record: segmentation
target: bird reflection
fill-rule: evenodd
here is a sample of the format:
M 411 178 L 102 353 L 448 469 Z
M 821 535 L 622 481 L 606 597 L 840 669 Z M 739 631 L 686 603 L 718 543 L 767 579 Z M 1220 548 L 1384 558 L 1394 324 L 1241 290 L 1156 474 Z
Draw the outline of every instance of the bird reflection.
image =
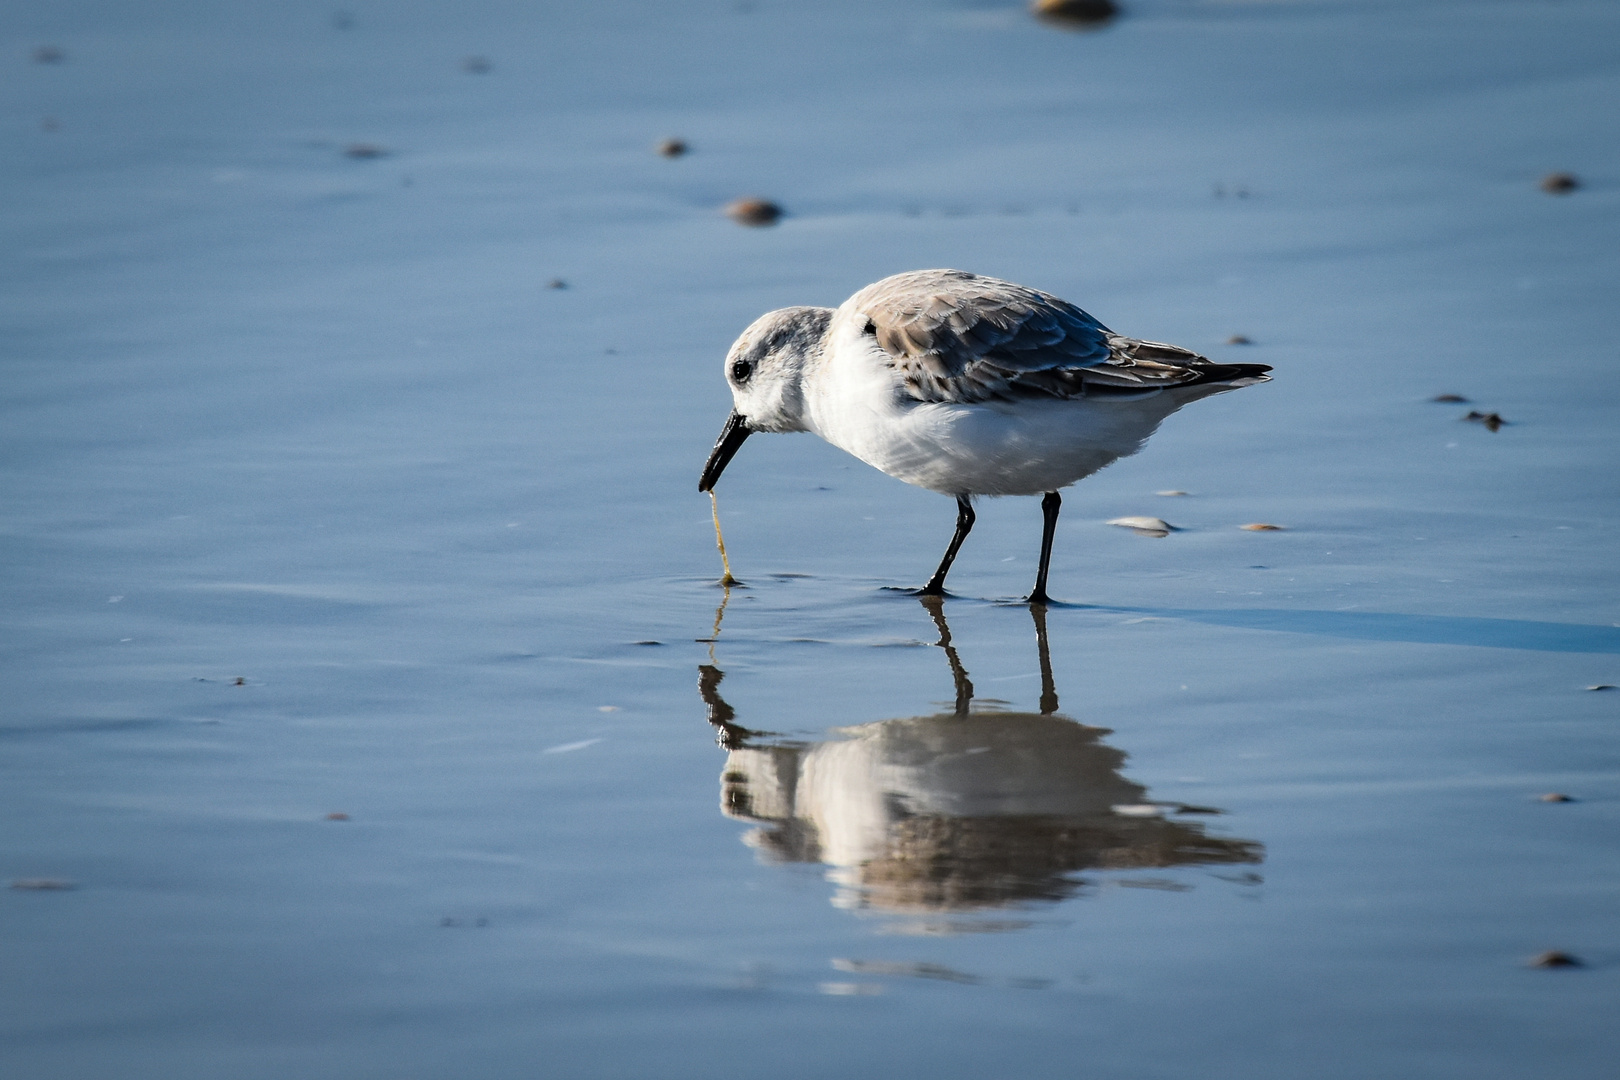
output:
M 1077 873 L 1261 862 L 1264 849 L 1257 842 L 1210 836 L 1197 821 L 1177 820 L 1180 815 L 1218 810 L 1150 802 L 1146 788 L 1120 775 L 1126 754 L 1100 740 L 1111 732 L 1058 715 L 1043 605 L 1032 605 L 1041 677 L 1039 713 L 974 711 L 974 688 L 954 646 L 939 597 L 920 597 L 936 627 L 954 682 L 955 700 L 952 712 L 875 722 L 839 730 L 840 739 L 793 743 L 743 726 L 719 690 L 725 673 L 713 663 L 699 667 L 699 691 L 728 756 L 722 776 L 721 810 L 726 816 L 755 824 L 744 840 L 767 862 L 829 863 L 840 907 L 919 915 L 973 912 L 1065 899 L 1086 885 Z

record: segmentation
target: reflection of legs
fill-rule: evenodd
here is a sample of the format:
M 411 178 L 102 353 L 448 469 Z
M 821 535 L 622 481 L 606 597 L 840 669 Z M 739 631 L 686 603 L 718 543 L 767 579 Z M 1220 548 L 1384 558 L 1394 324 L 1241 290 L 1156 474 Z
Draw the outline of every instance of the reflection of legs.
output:
M 720 695 L 717 687 L 726 675 L 716 666 L 711 664 L 699 665 L 698 689 L 701 697 L 708 710 L 708 720 L 717 730 L 717 742 L 723 747 L 729 750 L 745 746 L 750 738 L 771 733 L 750 730 L 735 723 L 735 711 Z
M 958 515 L 955 533 L 945 554 L 936 572 L 926 585 L 919 591 L 919 595 L 928 596 L 944 596 L 944 580 L 963 542 L 974 524 L 975 514 L 967 497 L 958 495 Z
M 1028 598 L 1028 602 L 1035 604 L 1046 604 L 1051 601 L 1046 591 L 1049 563 L 1061 499 L 1057 491 L 1046 493 L 1042 500 L 1043 522 L 1043 533 L 1037 579 L 1034 589 Z
M 1031 603 L 1030 610 L 1035 624 L 1042 689 L 1039 708 L 1042 716 L 1055 714 L 1059 707 L 1058 698 L 1055 688 L 1048 643 L 1045 604 Z
M 974 689 L 953 645 L 949 629 L 944 616 L 942 600 L 938 596 L 926 595 L 918 598 L 933 619 L 941 639 L 936 643 L 945 650 L 955 686 L 955 713 L 961 717 L 969 713 Z

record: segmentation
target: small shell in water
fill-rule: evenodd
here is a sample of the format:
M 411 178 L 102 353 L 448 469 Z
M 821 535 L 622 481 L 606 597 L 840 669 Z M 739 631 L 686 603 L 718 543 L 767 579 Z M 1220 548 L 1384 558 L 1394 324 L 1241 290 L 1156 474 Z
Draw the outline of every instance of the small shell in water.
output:
M 1109 520 L 1106 524 L 1131 529 L 1139 535 L 1165 537 L 1176 528 L 1160 518 L 1144 516 L 1126 516 Z

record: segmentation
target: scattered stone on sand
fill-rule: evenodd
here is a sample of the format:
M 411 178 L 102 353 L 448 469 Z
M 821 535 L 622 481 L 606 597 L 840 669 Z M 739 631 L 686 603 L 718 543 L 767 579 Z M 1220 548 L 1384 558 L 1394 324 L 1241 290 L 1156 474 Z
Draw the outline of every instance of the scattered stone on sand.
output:
M 388 152 L 384 147 L 374 143 L 358 142 L 347 145 L 343 151 L 345 156 L 356 159 L 374 159 L 387 156 Z
M 1588 691 L 1597 692 L 1614 690 L 1618 687 L 1612 684 L 1593 684 L 1583 688 Z
M 1276 524 L 1260 522 L 1255 522 L 1242 525 L 1238 527 L 1245 531 L 1283 531 L 1284 527 Z
M 64 891 L 76 888 L 76 883 L 65 879 L 49 878 L 25 878 L 13 880 L 10 884 L 11 889 L 29 891 Z
M 753 227 L 761 227 L 775 225 L 783 214 L 782 208 L 773 202 L 759 198 L 750 197 L 736 200 L 726 206 L 725 213 L 733 220 L 742 225 Z
M 239 686 L 243 686 L 247 685 L 245 677 L 235 677 L 231 685 Z
M 1568 803 L 1576 801 L 1572 796 L 1562 793 L 1553 792 L 1540 795 L 1538 800 L 1546 803 Z
M 350 820 L 350 816 L 347 812 L 336 811 L 325 814 L 325 820 L 332 821 L 346 821 Z
M 1140 516 L 1124 516 L 1107 521 L 1106 524 L 1131 529 L 1139 535 L 1154 537 L 1165 537 L 1176 528 L 1158 517 Z
M 1444 393 L 1435 396 L 1429 400 L 1435 403 L 1450 403 L 1454 404 L 1463 403 L 1468 403 L 1469 399 L 1462 395 L 1451 393 Z
M 552 278 L 547 282 L 545 288 L 553 290 L 563 290 L 568 288 L 567 282 L 561 278 Z
M 1154 493 L 1158 496 L 1165 497 L 1182 497 L 1189 496 L 1191 493 L 1183 490 L 1170 489 L 1168 490 L 1161 490 Z
M 479 55 L 471 55 L 462 59 L 461 66 L 463 71 L 470 74 L 488 74 L 492 69 L 492 63 L 487 57 Z
M 1548 950 L 1528 960 L 1528 966 L 1542 969 L 1580 967 L 1584 966 L 1583 962 L 1571 954 L 1557 950 Z
M 683 139 L 672 137 L 660 140 L 655 146 L 655 152 L 661 156 L 668 158 L 678 158 L 689 152 L 689 146 Z
M 1100 28 L 1110 22 L 1120 14 L 1120 7 L 1112 0 L 1032 0 L 1031 11 L 1037 18 L 1052 25 L 1068 29 L 1087 30 Z
M 1568 194 L 1580 188 L 1580 182 L 1576 176 L 1567 172 L 1553 172 L 1542 178 L 1539 185 L 1544 192 L 1552 194 Z
M 633 644 L 637 646 L 652 647 L 665 645 L 662 641 L 653 639 L 635 641 Z
M 55 64 L 62 63 L 67 57 L 62 47 L 50 44 L 37 46 L 32 52 L 32 58 L 35 63 L 46 64 Z
M 1226 344 L 1237 346 L 1254 344 L 1252 339 L 1245 335 L 1239 334 L 1234 334 L 1227 339 Z
M 1484 413 L 1472 410 L 1461 419 L 1467 421 L 1481 423 L 1491 432 L 1495 432 L 1507 423 L 1497 412 Z

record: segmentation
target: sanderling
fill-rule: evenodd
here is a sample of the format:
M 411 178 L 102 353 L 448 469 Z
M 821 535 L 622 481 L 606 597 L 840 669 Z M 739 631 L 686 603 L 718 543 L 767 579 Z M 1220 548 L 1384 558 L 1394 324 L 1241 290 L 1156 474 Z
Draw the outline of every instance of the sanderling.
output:
M 900 273 L 868 286 L 836 309 L 792 306 L 765 314 L 748 327 L 729 350 L 724 367 L 735 403 L 700 477 L 699 491 L 710 491 L 744 440 L 753 432 L 812 432 L 899 480 L 956 497 L 959 508 L 955 534 L 922 595 L 943 595 L 946 574 L 975 520 L 972 501 L 975 496 L 1041 495 L 1044 523 L 1038 574 L 1028 602 L 1046 604 L 1048 567 L 1063 488 L 1140 449 L 1164 418 L 1192 400 L 1268 379 L 1266 364 L 1217 364 L 1184 348 L 1116 335 L 1083 310 L 1049 294 L 997 279 L 944 268 Z

